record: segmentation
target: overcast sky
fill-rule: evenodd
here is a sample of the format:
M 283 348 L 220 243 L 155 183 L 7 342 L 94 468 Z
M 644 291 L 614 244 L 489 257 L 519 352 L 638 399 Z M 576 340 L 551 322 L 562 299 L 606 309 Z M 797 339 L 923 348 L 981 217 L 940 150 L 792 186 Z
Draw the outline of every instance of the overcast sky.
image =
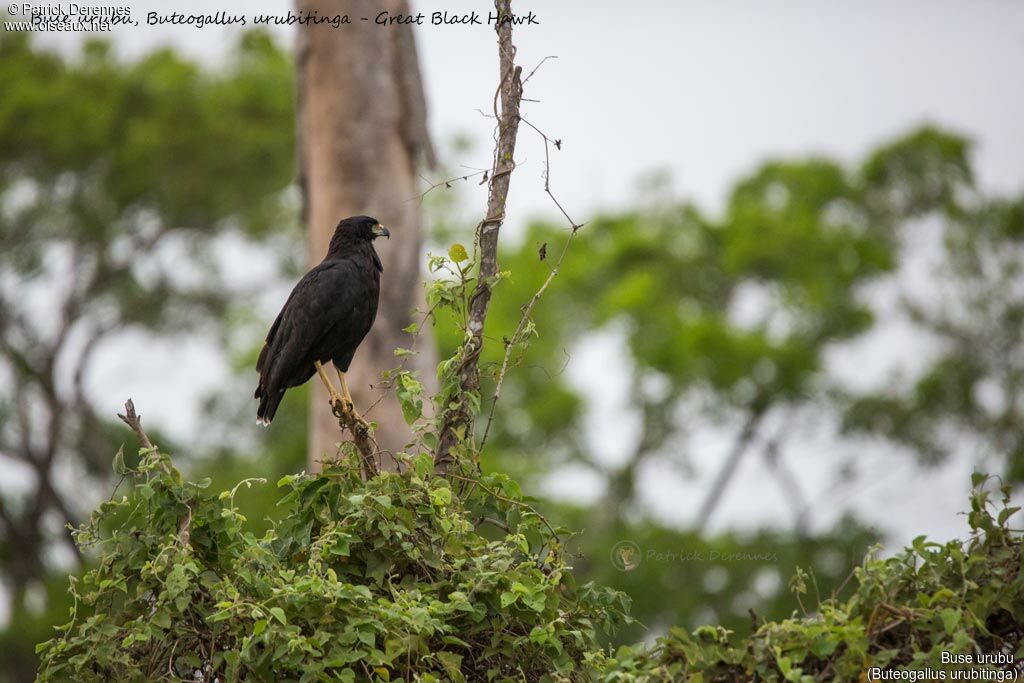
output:
M 1024 4 L 1015 0 L 919 1 L 688 2 L 563 0 L 514 5 L 520 14 L 532 10 L 541 24 L 517 29 L 518 59 L 528 71 L 547 55 L 555 55 L 528 84 L 525 117 L 565 143 L 553 166 L 553 185 L 566 207 L 582 222 L 599 210 L 626 207 L 635 198 L 638 181 L 653 171 L 668 171 L 675 193 L 717 211 L 732 181 L 767 157 L 824 153 L 845 160 L 856 159 L 874 145 L 926 121 L 950 127 L 976 139 L 976 162 L 982 184 L 991 191 L 1021 191 L 1024 179 Z M 424 26 L 416 30 L 430 107 L 430 124 L 440 148 L 457 133 L 475 140 L 474 152 L 448 163 L 486 166 L 492 125 L 475 110 L 489 108 L 497 72 L 493 32 L 484 27 Z M 886 450 L 862 456 L 888 476 L 841 501 L 905 537 L 921 531 L 943 538 L 964 532 L 964 523 L 956 514 L 966 503 L 968 459 L 924 475 Z M 174 431 L 188 432 L 196 413 L 180 410 L 227 371 L 209 368 L 209 349 L 167 348 L 173 362 L 156 360 L 126 376 L 123 360 L 109 355 L 96 372 L 96 383 L 121 382 L 117 396 L 131 394 Z M 119 53 L 128 59 L 167 43 L 213 64 L 223 57 L 237 30 L 216 28 L 165 27 L 123 29 L 114 34 Z M 764 472 L 751 462 L 723 507 L 717 525 L 753 526 L 788 519 L 786 500 L 764 483 Z M 553 214 L 541 184 L 543 147 L 525 130 L 517 151 L 521 165 L 513 183 L 508 215 L 513 232 L 530 217 Z M 708 476 L 689 482 L 672 473 L 653 469 L 644 474 L 653 509 L 667 521 L 691 520 Z M 233 6 L 191 1 L 173 4 L 177 12 L 288 12 L 290 3 L 261 0 Z M 582 384 L 593 385 L 611 347 L 597 344 L 578 353 L 569 372 Z M 829 466 L 809 451 L 794 457 L 811 484 L 825 487 Z M 487 3 L 414 3 L 418 11 L 461 13 L 488 7 Z M 81 37 L 48 35 L 42 39 L 59 50 L 72 52 Z M 134 15 L 172 11 L 171 4 L 134 3 Z M 611 397 L 591 418 L 595 426 L 606 422 L 615 401 Z M 470 184 L 464 192 L 470 207 L 482 205 L 481 190 Z M 711 469 L 722 455 L 710 446 L 699 463 Z M 822 488 L 826 517 L 842 507 Z M 894 336 L 874 343 L 891 347 L 903 342 Z

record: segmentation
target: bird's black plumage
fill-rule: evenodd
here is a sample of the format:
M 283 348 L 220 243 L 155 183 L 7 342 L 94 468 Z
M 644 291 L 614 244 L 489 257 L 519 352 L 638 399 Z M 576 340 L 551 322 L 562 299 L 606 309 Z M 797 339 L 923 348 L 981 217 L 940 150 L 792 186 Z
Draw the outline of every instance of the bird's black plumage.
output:
M 337 226 L 325 258 L 298 282 L 271 328 L 257 362 L 259 381 L 254 397 L 259 400 L 257 421 L 269 425 L 287 389 L 303 384 L 316 372 L 314 363 L 332 361 L 341 372 L 347 371 L 357 348 L 372 326 L 377 312 L 382 265 L 372 243 L 377 236 L 390 236 L 377 220 L 367 216 L 357 216 L 342 220 Z

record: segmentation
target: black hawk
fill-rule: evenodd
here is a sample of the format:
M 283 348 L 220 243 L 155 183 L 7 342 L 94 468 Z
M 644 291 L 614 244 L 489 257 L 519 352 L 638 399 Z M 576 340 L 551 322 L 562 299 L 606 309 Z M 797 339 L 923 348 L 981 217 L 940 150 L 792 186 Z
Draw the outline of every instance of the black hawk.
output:
M 367 216 L 355 216 L 340 221 L 330 242 L 327 255 L 298 282 L 270 329 L 255 366 L 260 379 L 254 396 L 258 399 L 257 422 L 265 426 L 270 423 L 287 389 L 304 383 L 317 372 L 332 392 L 332 404 L 342 400 L 343 410 L 352 410 L 352 402 L 345 378 L 357 348 L 371 328 L 377 312 L 382 264 L 372 242 L 379 236 L 390 237 L 389 231 L 375 219 Z M 329 361 L 335 365 L 343 394 L 336 394 L 322 366 Z

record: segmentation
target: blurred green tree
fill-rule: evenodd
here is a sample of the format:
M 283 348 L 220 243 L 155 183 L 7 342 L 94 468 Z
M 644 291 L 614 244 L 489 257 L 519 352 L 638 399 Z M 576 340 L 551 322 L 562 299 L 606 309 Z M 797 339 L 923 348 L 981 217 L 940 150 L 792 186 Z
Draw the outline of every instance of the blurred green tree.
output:
M 768 163 L 735 186 L 721 220 L 709 218 L 690 205 L 666 204 L 654 210 L 597 218 L 584 228 L 543 303 L 533 311 L 535 335 L 519 354 L 522 368 L 507 377 L 504 390 L 521 399 L 498 405 L 494 435 L 500 466 L 514 471 L 523 454 L 544 452 L 549 468 L 572 461 L 591 469 L 607 481 L 605 509 L 618 510 L 634 501 L 636 470 L 654 456 L 679 461 L 680 439 L 700 421 L 734 426 L 733 445 L 696 523 L 703 526 L 740 456 L 756 450 L 782 468 L 787 423 L 802 411 L 852 415 L 858 395 L 845 391 L 826 365 L 826 353 L 875 329 L 878 314 L 864 289 L 896 273 L 917 245 L 905 239 L 909 225 L 931 216 L 948 231 L 941 267 L 956 277 L 945 279 L 957 292 L 962 325 L 973 325 L 975 339 L 984 337 L 1020 362 L 1013 292 L 1019 268 L 1020 202 L 981 199 L 973 188 L 966 139 L 927 127 L 881 149 L 862 164 L 847 168 L 826 159 Z M 581 419 L 587 402 L 559 372 L 569 351 L 590 335 L 611 330 L 622 331 L 629 382 L 608 392 L 625 392 L 642 425 L 629 458 L 612 469 L 592 459 Z M 503 254 L 502 267 L 514 275 L 498 294 L 488 333 L 499 341 L 514 328 L 522 307 L 548 274 L 537 249 L 556 254 L 569 229 L 541 222 L 530 227 L 520 247 Z M 906 309 L 932 332 L 962 344 L 949 350 L 954 357 L 967 359 L 971 342 L 949 322 L 951 298 L 942 300 L 943 319 L 910 305 Z M 922 414 L 938 411 L 969 421 L 973 408 L 948 404 L 960 397 L 939 391 L 908 410 Z M 1006 417 L 970 427 L 993 438 L 1000 429 L 1013 431 L 1014 422 Z M 993 375 L 1009 371 L 1008 358 L 981 360 Z M 1006 394 L 1019 393 L 1019 372 L 1006 375 Z M 497 344 L 488 351 L 495 371 L 504 349 Z M 986 307 L 968 298 L 978 295 L 984 279 Z M 973 204 L 960 201 L 969 191 L 976 200 Z M 1000 267 L 986 270 L 997 254 Z M 442 339 L 446 349 L 456 340 Z
M 569 226 L 541 222 L 530 226 L 519 247 L 505 250 L 500 265 L 512 275 L 497 291 L 486 334 L 495 342 L 485 352 L 493 392 L 505 348 L 512 344 L 519 366 L 505 378 L 487 450 L 488 465 L 531 483 L 586 474 L 599 491 L 597 501 L 583 510 L 568 508 L 552 515 L 574 517 L 585 530 L 577 540 L 587 577 L 627 590 L 637 603 L 636 617 L 649 624 L 685 622 L 712 610 L 714 619 L 735 629 L 744 615 L 728 602 L 751 591 L 758 571 L 778 572 L 774 565 L 665 561 L 624 573 L 608 557 L 617 541 L 632 541 L 647 552 L 669 556 L 715 547 L 772 550 L 786 562 L 807 563 L 819 578 L 822 596 L 842 584 L 852 567 L 821 558 L 857 557 L 876 534 L 849 522 L 811 538 L 811 502 L 800 475 L 786 463 L 787 450 L 807 436 L 806 425 L 839 426 L 834 444 L 862 445 L 866 436 L 908 446 L 922 463 L 936 462 L 965 440 L 981 441 L 985 457 L 1007 458 L 1006 473 L 1017 481 L 1022 475 L 1024 357 L 1021 352 L 1022 201 L 984 197 L 974 185 L 966 138 L 926 126 L 870 153 L 862 163 L 844 164 L 823 158 L 768 162 L 735 185 L 721 218 L 710 218 L 691 205 L 662 200 L 649 208 L 591 220 L 576 237 L 555 283 L 532 313 L 529 340 L 510 339 L 525 304 L 543 283 L 569 234 Z M 651 519 L 636 483 L 641 470 L 651 464 L 690 469 L 686 439 L 707 428 L 732 435 L 692 527 L 704 529 L 742 458 L 761 457 L 793 510 L 796 539 L 755 533 L 712 540 L 666 528 Z M 919 379 L 870 390 L 851 388 L 836 375 L 828 354 L 880 331 L 884 315 L 870 289 L 900 289 L 900 273 L 923 250 L 920 236 L 943 236 L 931 281 L 940 282 L 946 295 L 918 302 L 905 295 L 898 313 L 921 328 L 922 356 L 936 337 L 942 351 Z M 609 333 L 618 340 L 628 381 L 601 387 L 626 398 L 619 424 L 604 427 L 627 434 L 628 453 L 614 463 L 594 456 L 595 442 L 583 417 L 594 402 L 560 372 L 581 343 Z M 719 595 L 700 590 L 670 591 L 673 585 L 701 586 L 709 582 L 730 586 Z M 771 617 L 786 613 L 786 596 L 759 604 Z M 461 340 L 444 336 L 455 327 L 438 323 L 443 357 Z M 891 376 L 907 378 L 910 368 Z
M 23 471 L 24 486 L 5 485 L 0 506 L 0 568 L 10 605 L 10 625 L 0 640 L 6 676 L 11 680 L 31 680 L 35 667 L 32 643 L 44 635 L 49 618 L 33 620 L 31 594 L 41 594 L 53 569 L 54 547 L 77 552 L 63 526 L 85 512 L 90 484 L 110 480 L 109 458 L 122 438 L 107 417 L 96 414 L 84 381 L 98 349 L 128 331 L 174 336 L 210 328 L 240 294 L 222 274 L 215 245 L 228 235 L 258 241 L 287 225 L 297 226 L 288 189 L 292 179 L 294 146 L 293 75 L 291 58 L 262 33 L 246 33 L 225 68 L 206 70 L 166 49 L 129 64 L 117 60 L 106 42 L 88 42 L 77 59 L 64 59 L 32 45 L 26 34 L 6 33 L 0 39 L 0 301 L 0 461 L 9 473 Z
M 929 139 L 922 132 L 881 149 L 868 160 L 863 173 L 874 194 L 904 214 L 915 217 L 937 214 L 928 226 L 941 242 L 940 256 L 929 263 L 934 287 L 905 294 L 901 303 L 912 324 L 926 335 L 936 350 L 916 377 L 901 372 L 878 391 L 858 396 L 845 393 L 844 428 L 848 434 L 878 434 L 916 453 L 926 461 L 940 462 L 956 452 L 973 452 L 979 460 L 1002 460 L 1005 479 L 1015 484 L 1024 483 L 1024 194 L 1011 198 L 985 196 L 974 185 L 966 140 L 952 137 Z
M 856 296 L 857 286 L 897 266 L 893 228 L 874 219 L 856 200 L 857 189 L 838 165 L 821 159 L 802 163 L 770 163 L 735 187 L 723 221 L 712 221 L 691 205 L 666 204 L 654 209 L 598 218 L 587 223 L 561 268 L 557 287 L 552 287 L 533 315 L 537 333 L 520 359 L 524 368 L 509 375 L 504 390 L 523 399 L 497 406 L 502 419 L 495 419 L 495 445 L 505 467 L 509 452 L 524 453 L 542 449 L 555 464 L 576 460 L 600 472 L 606 468 L 591 459 L 580 421 L 586 401 L 558 374 L 571 348 L 588 335 L 617 328 L 624 334 L 630 381 L 607 391 L 625 393 L 640 416 L 641 431 L 629 460 L 615 472 L 605 472 L 609 496 L 619 503 L 631 500 L 636 469 L 682 432 L 678 407 L 687 400 L 698 400 L 706 416 L 741 415 L 739 442 L 751 443 L 770 412 L 810 399 L 810 388 L 821 373 L 821 354 L 829 343 L 855 336 L 871 326 L 871 312 Z M 502 267 L 514 275 L 498 295 L 489 333 L 499 340 L 516 326 L 522 304 L 538 288 L 549 270 L 538 251 L 556 255 L 569 230 L 554 224 L 532 224 L 519 249 L 503 253 Z M 745 321 L 736 319 L 740 299 L 756 297 L 757 311 Z M 505 349 L 490 348 L 492 368 Z M 447 349 L 456 340 L 443 339 Z

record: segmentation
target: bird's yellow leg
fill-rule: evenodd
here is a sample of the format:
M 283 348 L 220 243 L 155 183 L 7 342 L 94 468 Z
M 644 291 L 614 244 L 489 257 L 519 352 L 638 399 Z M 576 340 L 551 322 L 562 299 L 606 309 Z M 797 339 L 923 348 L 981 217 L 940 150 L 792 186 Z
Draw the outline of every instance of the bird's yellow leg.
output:
M 353 423 L 358 425 L 364 430 L 368 430 L 370 425 L 356 412 L 353 400 L 347 385 L 345 373 L 335 366 L 341 387 L 342 392 L 341 399 L 343 401 L 341 405 L 342 415 L 335 414 L 341 419 L 347 416 Z M 354 429 L 352 424 L 347 425 L 350 430 Z
M 337 374 L 341 385 L 342 397 L 346 402 L 348 410 L 354 412 L 354 402 L 347 385 L 345 373 L 336 367 Z
M 346 400 L 342 396 L 338 394 L 330 380 L 328 375 L 320 361 L 315 361 L 314 364 L 318 374 L 325 385 L 330 395 L 330 401 L 333 406 L 337 402 Z

